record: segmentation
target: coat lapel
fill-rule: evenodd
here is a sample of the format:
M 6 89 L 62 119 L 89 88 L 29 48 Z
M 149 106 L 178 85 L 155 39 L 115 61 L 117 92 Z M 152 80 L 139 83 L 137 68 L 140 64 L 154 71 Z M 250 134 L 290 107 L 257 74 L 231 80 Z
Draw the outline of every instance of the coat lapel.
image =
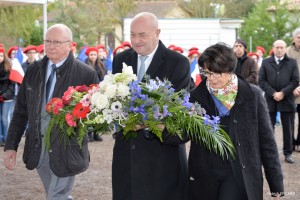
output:
M 151 78 L 154 78 L 155 74 L 157 74 L 157 72 L 161 67 L 162 64 L 164 60 L 163 58 L 165 57 L 165 51 L 166 47 L 159 41 L 159 44 L 157 49 L 149 66 L 146 72 L 146 74 L 150 75 Z

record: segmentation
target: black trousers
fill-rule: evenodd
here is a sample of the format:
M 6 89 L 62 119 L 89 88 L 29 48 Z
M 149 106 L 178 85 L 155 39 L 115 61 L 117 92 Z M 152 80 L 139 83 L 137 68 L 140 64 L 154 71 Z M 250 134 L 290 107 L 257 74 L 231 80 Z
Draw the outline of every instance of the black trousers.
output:
M 294 132 L 293 134 L 294 128 L 294 120 L 295 116 L 294 112 L 280 112 L 281 121 L 283 134 L 283 151 L 284 155 L 288 155 L 292 154 L 293 148 L 293 138 Z M 276 117 L 276 112 L 271 112 L 269 113 L 273 129 L 275 129 Z
M 298 125 L 297 136 L 294 136 L 294 144 L 296 145 L 300 145 L 300 104 L 297 104 L 297 108 L 298 118 Z
M 206 184 L 202 187 L 198 188 L 190 187 L 193 185 L 190 185 L 189 194 L 189 200 L 248 200 L 246 190 L 244 184 L 239 184 L 234 175 L 232 170 L 230 169 L 212 169 L 206 172 L 210 175 L 208 179 L 206 179 Z

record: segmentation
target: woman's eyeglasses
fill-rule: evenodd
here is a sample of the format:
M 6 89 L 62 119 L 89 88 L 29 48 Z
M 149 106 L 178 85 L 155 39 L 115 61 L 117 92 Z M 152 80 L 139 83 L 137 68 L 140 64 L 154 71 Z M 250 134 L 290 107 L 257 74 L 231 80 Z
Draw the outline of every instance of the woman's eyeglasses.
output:
M 222 73 L 210 72 L 211 71 L 202 70 L 201 74 L 207 77 L 211 77 L 211 76 L 215 78 L 219 78 L 222 77 Z

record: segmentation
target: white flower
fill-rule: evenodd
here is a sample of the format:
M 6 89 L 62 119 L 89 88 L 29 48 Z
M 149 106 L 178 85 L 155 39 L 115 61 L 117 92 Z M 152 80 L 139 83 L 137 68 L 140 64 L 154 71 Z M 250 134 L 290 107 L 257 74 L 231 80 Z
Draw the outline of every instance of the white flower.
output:
M 121 82 L 125 84 L 127 84 L 132 81 L 137 80 L 137 76 L 133 73 L 133 70 L 131 66 L 127 66 L 124 62 L 123 65 L 122 73 L 115 74 L 115 81 L 117 82 Z
M 105 121 L 109 124 L 113 121 L 113 118 L 111 110 L 107 109 L 104 109 L 103 112 L 103 116 Z
M 98 115 L 94 118 L 94 122 L 98 124 L 101 124 L 105 122 L 103 115 Z
M 117 95 L 121 97 L 125 97 L 129 95 L 130 95 L 130 89 L 128 85 L 125 85 L 121 84 L 119 85 L 118 86 L 117 91 Z
M 114 98 L 117 94 L 117 85 L 113 84 L 109 84 L 111 85 L 107 85 L 106 89 L 104 93 L 104 95 L 105 95 L 109 98 Z
M 95 106 L 97 109 L 101 110 L 108 107 L 109 103 L 107 96 L 102 94 L 98 92 L 94 94 L 93 93 L 91 100 L 91 105 Z
M 115 101 L 117 102 L 113 102 L 111 105 L 111 110 L 114 111 L 121 111 L 122 105 L 119 101 Z

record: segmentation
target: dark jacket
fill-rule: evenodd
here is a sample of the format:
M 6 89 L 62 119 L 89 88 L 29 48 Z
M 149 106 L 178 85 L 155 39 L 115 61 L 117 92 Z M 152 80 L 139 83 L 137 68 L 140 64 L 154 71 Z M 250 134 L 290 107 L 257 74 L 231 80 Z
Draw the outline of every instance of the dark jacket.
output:
M 299 73 L 297 64 L 295 59 L 290 58 L 285 55 L 283 60 L 281 61 L 279 67 L 277 64 L 273 56 L 263 60 L 259 73 L 259 85 L 261 89 L 265 92 L 265 96 L 268 106 L 270 112 L 275 112 L 279 111 L 286 112 L 294 112 L 296 108 L 295 101 L 293 94 L 293 90 L 298 86 L 299 82 Z M 278 102 L 273 99 L 273 93 L 281 91 L 284 93 L 284 99 Z
M 250 83 L 257 85 L 258 85 L 258 66 L 252 58 L 248 57 L 246 51 L 245 53 L 242 57 L 238 58 L 238 60 L 235 72 L 239 74 L 244 78 Z
M 11 121 L 5 146 L 5 150 L 16 150 L 24 132 L 28 120 L 28 127 L 26 131 L 26 137 L 23 158 L 23 160 L 29 170 L 36 168 L 39 162 L 42 144 L 41 127 L 41 115 L 43 107 L 42 107 L 44 96 L 45 80 L 48 58 L 45 56 L 42 60 L 36 61 L 30 65 L 26 73 L 18 94 L 13 117 Z M 57 135 L 59 134 L 54 129 L 51 134 L 51 142 L 52 151 L 49 151 L 50 163 L 51 169 L 56 175 L 61 177 L 74 175 L 87 169 L 89 160 L 89 155 L 87 147 L 87 138 L 84 138 L 83 146 L 81 150 L 77 143 L 73 140 L 65 146 Z M 53 97 L 62 97 L 64 93 L 68 88 L 70 86 L 89 85 L 93 83 L 99 83 L 99 80 L 95 71 L 91 68 L 78 60 L 74 59 L 73 54 L 70 52 L 69 56 L 62 66 L 59 67 L 56 71 L 57 80 L 54 88 Z
M 257 87 L 248 83 L 243 78 L 238 78 L 238 92 L 235 104 L 230 113 L 229 131 L 228 134 L 232 135 L 239 163 L 236 163 L 233 159 L 229 159 L 231 167 L 235 173 L 241 171 L 247 194 L 249 200 L 263 200 L 263 183 L 262 166 L 264 167 L 265 173 L 271 192 L 283 192 L 283 177 L 277 148 L 267 109 L 266 103 L 262 95 L 262 91 Z M 207 181 L 210 179 L 210 171 L 212 167 L 210 164 L 211 152 L 201 145 L 191 142 L 189 158 L 189 176 L 194 178 L 193 185 L 192 183 L 190 189 L 201 196 L 201 192 L 205 192 L 209 191 L 209 185 Z M 198 102 L 206 110 L 207 114 L 217 116 L 218 114 L 215 108 L 214 102 L 206 86 L 206 78 L 198 87 L 191 92 L 191 102 Z
M 13 99 L 15 90 L 15 83 L 9 79 L 10 72 L 6 72 L 4 69 L 4 63 L 3 61 L 0 65 L 0 96 L 3 96 L 4 100 L 9 100 Z
M 128 139 L 128 141 L 124 139 L 122 132 L 117 134 L 113 152 L 112 174 L 113 200 L 164 200 L 168 199 L 177 200 L 185 200 L 187 193 L 187 161 L 184 141 L 177 137 L 168 135 L 165 130 L 163 134 L 163 143 L 162 143 L 150 133 L 144 129 L 137 132 L 137 137 Z M 189 88 L 190 80 L 190 72 L 188 59 L 183 56 L 173 51 L 168 49 L 160 42 L 158 48 L 146 73 L 150 75 L 152 79 L 159 77 L 162 81 L 165 77 L 172 83 L 174 88 L 178 91 L 184 88 Z M 135 74 L 137 73 L 137 62 L 138 56 L 133 49 L 129 49 L 115 55 L 113 62 L 113 74 L 122 72 L 123 61 L 127 66 L 132 66 Z

